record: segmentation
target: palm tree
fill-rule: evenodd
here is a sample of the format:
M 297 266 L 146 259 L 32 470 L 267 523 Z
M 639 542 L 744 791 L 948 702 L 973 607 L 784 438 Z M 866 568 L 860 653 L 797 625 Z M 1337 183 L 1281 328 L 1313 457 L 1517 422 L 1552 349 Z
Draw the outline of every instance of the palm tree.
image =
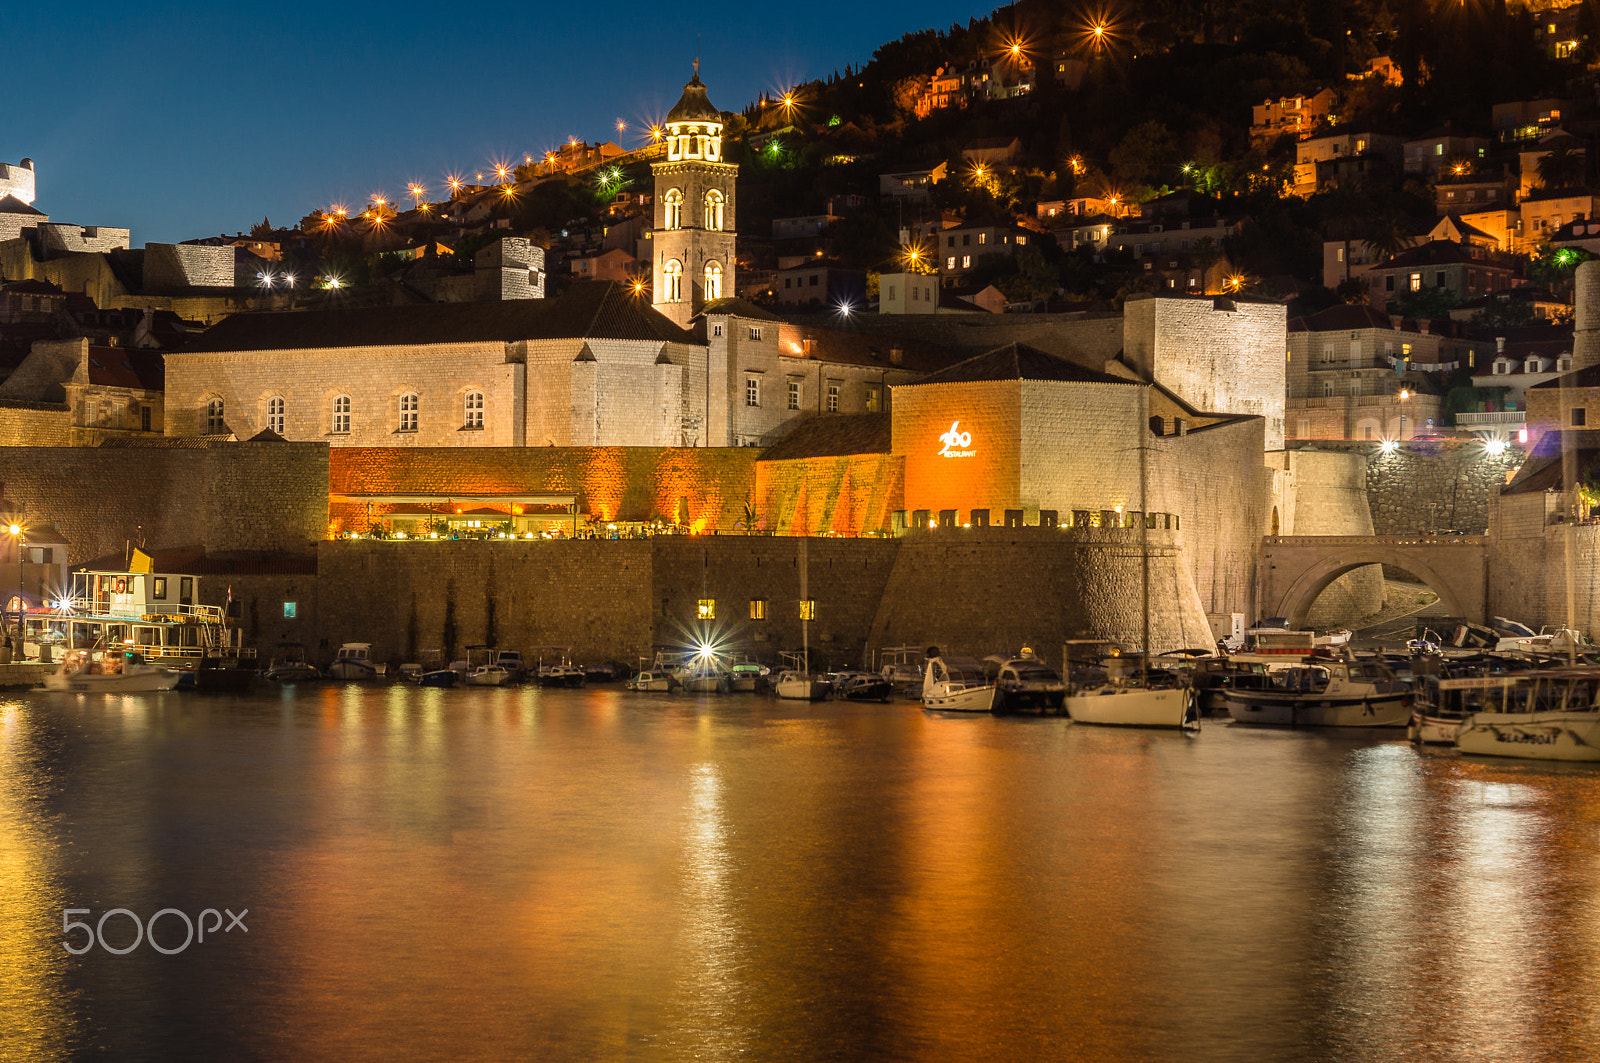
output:
M 1381 260 L 1393 257 L 1416 243 L 1416 237 L 1412 234 L 1410 222 L 1404 214 L 1394 210 L 1390 210 L 1376 216 L 1372 219 L 1364 245 Z
M 1587 166 L 1584 152 L 1575 148 L 1572 138 L 1564 138 L 1539 157 L 1536 165 L 1539 182 L 1547 191 L 1555 191 L 1582 188 L 1585 183 Z

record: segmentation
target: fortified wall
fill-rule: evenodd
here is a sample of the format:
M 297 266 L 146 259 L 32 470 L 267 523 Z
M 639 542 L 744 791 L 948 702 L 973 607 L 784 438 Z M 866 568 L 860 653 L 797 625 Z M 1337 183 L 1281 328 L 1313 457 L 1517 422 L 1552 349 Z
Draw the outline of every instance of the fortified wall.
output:
M 1559 522 L 1562 511 L 1561 492 L 1535 492 L 1501 496 L 1491 511 L 1488 534 L 1491 574 L 1488 613 L 1521 621 L 1535 628 L 1569 623 L 1569 570 L 1570 574 L 1570 616 L 1577 629 L 1593 639 L 1600 630 L 1600 525 Z
M 1524 460 L 1524 451 L 1513 443 L 1501 454 L 1491 454 L 1481 441 L 1466 439 L 1407 441 L 1391 453 L 1385 453 L 1377 443 L 1358 441 L 1318 441 L 1313 445 L 1296 447 L 1288 452 L 1295 455 L 1336 454 L 1356 456 L 1366 459 L 1365 485 L 1372 526 L 1370 532 L 1353 534 L 1414 534 L 1419 531 L 1481 534 L 1488 525 L 1490 508 L 1507 479 Z M 1297 534 L 1335 534 L 1335 532 L 1301 532 Z

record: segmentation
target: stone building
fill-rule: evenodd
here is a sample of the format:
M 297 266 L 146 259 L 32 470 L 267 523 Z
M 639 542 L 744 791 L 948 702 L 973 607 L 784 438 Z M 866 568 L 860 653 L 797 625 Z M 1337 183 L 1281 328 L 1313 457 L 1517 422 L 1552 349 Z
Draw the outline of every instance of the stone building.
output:
M 36 176 L 33 159 L 23 158 L 18 164 L 0 163 L 0 197 L 13 197 L 24 204 L 32 204 L 36 197 Z
M 736 165 L 722 162 L 722 115 L 708 100 L 706 89 L 698 77 L 698 59 L 694 75 L 666 119 L 667 161 L 652 163 L 655 187 L 655 227 L 650 239 L 654 308 L 682 328 L 707 303 L 735 292 Z
M 1457 367 L 1470 359 L 1470 343 L 1433 331 L 1426 323 L 1402 322 L 1367 306 L 1340 304 L 1289 322 L 1286 412 L 1289 439 L 1328 439 L 1401 440 L 1430 431 L 1443 424 L 1441 398 L 1423 378 L 1423 372 Z
M 97 446 L 109 438 L 161 434 L 164 403 L 162 354 L 157 351 L 125 346 L 92 345 L 87 337 L 35 343 L 29 357 L 0 385 L 0 400 L 36 404 L 34 411 L 47 404 L 60 404 L 66 439 L 50 440 L 73 446 Z M 25 413 L 9 410 L 0 415 L 0 422 L 29 421 Z M 19 426 L 12 434 L 24 435 Z

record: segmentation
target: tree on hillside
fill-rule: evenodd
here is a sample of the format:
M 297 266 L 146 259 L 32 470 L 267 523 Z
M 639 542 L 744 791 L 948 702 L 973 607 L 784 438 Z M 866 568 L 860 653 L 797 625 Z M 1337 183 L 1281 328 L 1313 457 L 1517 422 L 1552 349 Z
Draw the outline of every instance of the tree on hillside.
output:
M 1549 192 L 1581 189 L 1586 183 L 1587 169 L 1585 153 L 1575 149 L 1572 140 L 1561 139 L 1537 160 L 1536 166 L 1539 183 Z

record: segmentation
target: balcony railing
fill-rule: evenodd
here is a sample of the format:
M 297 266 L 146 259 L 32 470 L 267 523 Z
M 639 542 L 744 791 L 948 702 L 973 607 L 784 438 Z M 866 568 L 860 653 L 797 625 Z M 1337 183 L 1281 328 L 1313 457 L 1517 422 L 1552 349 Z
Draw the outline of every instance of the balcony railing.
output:
M 1478 412 L 1460 412 L 1455 415 L 1457 425 L 1463 427 L 1473 426 L 1518 425 L 1526 422 L 1526 411 L 1522 410 L 1512 411 Z

